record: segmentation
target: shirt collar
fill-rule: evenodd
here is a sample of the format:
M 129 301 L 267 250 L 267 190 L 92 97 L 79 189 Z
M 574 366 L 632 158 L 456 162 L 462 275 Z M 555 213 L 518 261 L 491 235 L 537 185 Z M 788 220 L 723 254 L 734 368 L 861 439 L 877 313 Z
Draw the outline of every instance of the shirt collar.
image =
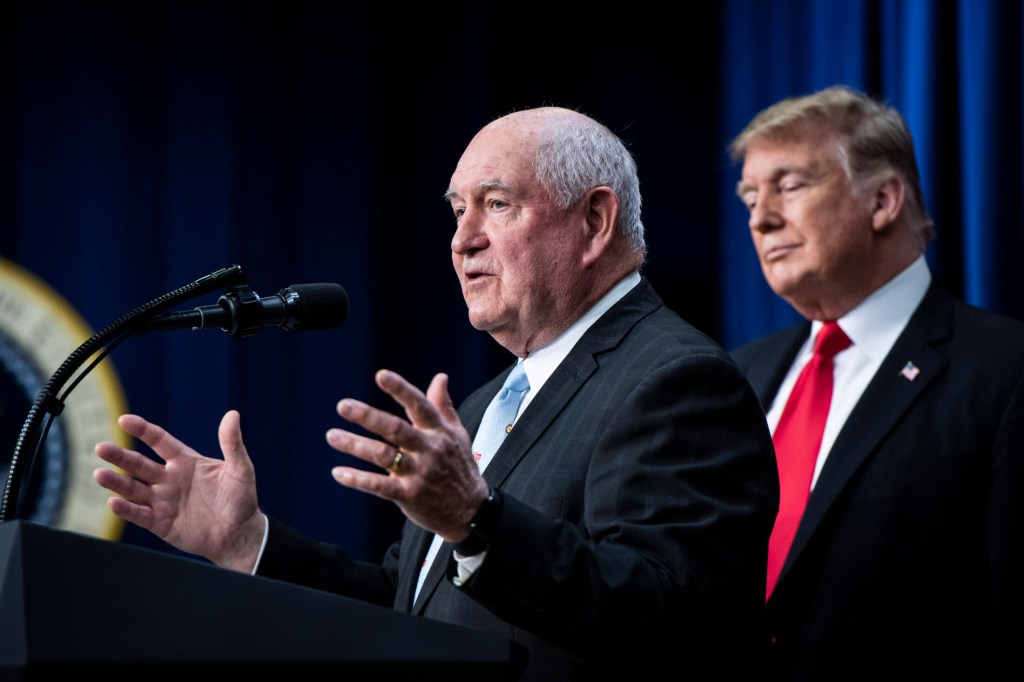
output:
M 925 258 L 923 254 L 898 275 L 874 292 L 838 321 L 843 330 L 859 350 L 874 358 L 881 358 L 885 356 L 903 330 L 924 296 L 931 282 L 931 274 Z M 823 323 L 815 320 L 812 324 L 811 337 L 815 338 Z
M 642 280 L 639 273 L 634 271 L 616 284 L 582 316 L 561 334 L 544 347 L 534 350 L 523 362 L 531 387 L 530 393 L 534 394 L 552 374 L 587 330 L 609 309 Z

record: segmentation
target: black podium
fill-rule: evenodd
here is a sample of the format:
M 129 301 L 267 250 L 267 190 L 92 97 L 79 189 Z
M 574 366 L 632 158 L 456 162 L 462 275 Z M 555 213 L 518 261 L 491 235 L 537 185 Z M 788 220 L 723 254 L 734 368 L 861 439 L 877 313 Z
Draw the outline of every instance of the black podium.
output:
M 516 680 L 525 663 L 525 648 L 509 640 L 278 581 L 224 570 L 203 562 L 21 521 L 0 523 L 0 680 L 36 680 L 71 671 L 131 673 L 133 682 L 174 679 L 227 681 L 239 674 L 267 671 L 294 679 L 354 680 L 398 674 L 414 675 L 418 679 Z

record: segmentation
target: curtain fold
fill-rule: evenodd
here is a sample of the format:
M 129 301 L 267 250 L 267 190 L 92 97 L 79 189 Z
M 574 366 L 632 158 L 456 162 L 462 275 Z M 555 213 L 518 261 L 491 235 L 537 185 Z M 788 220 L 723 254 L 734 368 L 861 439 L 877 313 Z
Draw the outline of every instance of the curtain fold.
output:
M 723 65 L 721 115 L 723 148 L 757 111 L 784 97 L 804 94 L 840 82 L 880 97 L 902 111 L 914 136 L 926 203 L 936 224 L 937 238 L 926 254 L 937 278 L 954 294 L 971 303 L 1017 317 L 1024 317 L 1024 228 L 1021 221 L 1021 14 L 1019 2 L 997 0 L 936 3 L 925 0 L 857 1 L 803 0 L 769 3 L 729 0 L 721 26 L 720 54 Z M 730 193 L 740 168 L 731 165 L 721 178 L 720 225 L 721 340 L 730 348 L 800 319 L 763 286 L 745 227 L 745 211 Z
M 108 360 L 120 376 L 129 410 L 157 421 L 205 454 L 220 455 L 215 431 L 224 410 L 240 409 L 264 509 L 308 533 L 374 559 L 396 535 L 402 516 L 393 505 L 339 487 L 328 474 L 333 464 L 355 461 L 326 447 L 325 429 L 342 423 L 334 411 L 338 398 L 352 396 L 394 409 L 373 383 L 373 370 L 388 366 L 424 388 L 436 372 L 448 372 L 456 402 L 512 361 L 512 356 L 470 326 L 449 255 L 453 223 L 442 193 L 463 149 L 482 124 L 514 109 L 551 103 L 580 109 L 609 125 L 628 142 L 639 166 L 650 255 L 645 271 L 668 305 L 729 348 L 799 320 L 797 314 L 765 285 L 750 239 L 746 212 L 734 194 L 740 170 L 726 157 L 726 145 L 758 110 L 781 98 L 843 82 L 883 97 L 902 110 L 916 139 L 926 200 L 939 234 L 927 255 L 937 276 L 956 296 L 1024 319 L 1024 232 L 1021 225 L 1021 7 L 1016 0 L 930 2 L 926 0 L 721 0 L 710 13 L 677 21 L 674 11 L 636 8 L 614 17 L 544 6 L 544 21 L 511 30 L 507 8 L 470 2 L 404 7 L 326 0 L 13 0 L 0 4 L 0 256 L 43 279 L 97 330 L 138 306 L 222 267 L 239 263 L 262 297 L 295 283 L 339 282 L 350 296 L 350 316 L 342 328 L 312 335 L 269 329 L 240 340 L 212 331 L 153 333 L 124 342 Z M 125 528 L 126 541 L 160 546 L 143 532 Z M 15 407 L 3 419 L 20 420 Z

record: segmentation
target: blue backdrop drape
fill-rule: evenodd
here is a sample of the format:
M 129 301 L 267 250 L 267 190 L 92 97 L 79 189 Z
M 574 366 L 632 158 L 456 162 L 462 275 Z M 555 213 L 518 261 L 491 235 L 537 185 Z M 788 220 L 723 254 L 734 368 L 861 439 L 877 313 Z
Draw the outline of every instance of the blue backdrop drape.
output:
M 783 97 L 800 94 L 843 82 L 882 98 L 903 112 L 916 142 L 924 192 L 938 235 L 926 254 L 936 276 L 955 294 L 977 305 L 1024 318 L 1022 266 L 1024 262 L 1024 230 L 1021 223 L 1022 156 L 1021 83 L 1021 2 L 992 0 L 893 0 L 887 1 L 779 0 L 768 2 L 729 0 L 723 4 L 722 38 L 716 48 L 721 66 L 719 110 L 723 145 L 760 109 Z M 738 169 L 728 166 L 719 177 L 720 339 L 731 347 L 798 319 L 795 312 L 772 293 L 763 280 L 748 236 L 743 229 L 746 212 L 733 195 Z
M 96 329 L 142 304 L 228 264 L 242 265 L 254 290 L 266 296 L 293 282 L 339 282 L 350 293 L 351 313 L 343 328 L 308 335 L 270 330 L 239 340 L 214 331 L 151 334 L 122 344 L 109 359 L 120 377 L 130 410 L 157 421 L 203 452 L 217 455 L 216 426 L 226 408 L 240 409 L 264 509 L 309 533 L 375 559 L 396 535 L 401 515 L 390 505 L 335 485 L 328 469 L 345 458 L 323 442 L 338 399 L 349 395 L 391 408 L 372 382 L 373 370 L 387 365 L 425 387 L 434 372 L 448 372 L 456 402 L 513 358 L 469 326 L 450 260 L 451 217 L 441 196 L 462 149 L 481 124 L 513 109 L 550 103 L 578 108 L 609 124 L 629 142 L 639 164 L 651 255 L 646 272 L 672 308 L 730 347 L 795 320 L 794 313 L 768 291 L 754 258 L 743 209 L 732 193 L 739 172 L 724 154 L 728 141 L 756 111 L 777 99 L 841 81 L 881 95 L 905 112 L 918 144 L 925 191 L 940 236 L 928 253 L 937 275 L 953 292 L 981 305 L 1023 318 L 1021 209 L 1021 15 L 1019 2 L 722 1 L 709 16 L 676 19 L 676 10 L 562 17 L 549 6 L 415 5 L 399 11 L 377 3 L 237 1 L 15 0 L 0 5 L 0 254 L 53 286 Z M 147 534 L 128 527 L 124 540 L 158 546 Z

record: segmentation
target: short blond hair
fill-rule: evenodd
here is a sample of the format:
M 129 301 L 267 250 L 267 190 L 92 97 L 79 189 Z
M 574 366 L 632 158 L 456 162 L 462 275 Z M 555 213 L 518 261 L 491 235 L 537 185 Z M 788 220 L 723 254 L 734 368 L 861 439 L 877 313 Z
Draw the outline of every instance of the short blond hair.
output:
M 907 189 L 906 209 L 910 224 L 916 228 L 924 246 L 934 238 L 934 223 L 928 213 L 924 199 L 912 136 L 902 115 L 895 109 L 863 93 L 846 86 L 838 85 L 807 95 L 784 99 L 759 112 L 731 142 L 728 151 L 734 162 L 742 161 L 751 143 L 757 138 L 799 139 L 808 126 L 833 132 L 838 139 L 841 157 L 852 181 L 858 186 L 881 174 L 894 173 L 902 179 Z

